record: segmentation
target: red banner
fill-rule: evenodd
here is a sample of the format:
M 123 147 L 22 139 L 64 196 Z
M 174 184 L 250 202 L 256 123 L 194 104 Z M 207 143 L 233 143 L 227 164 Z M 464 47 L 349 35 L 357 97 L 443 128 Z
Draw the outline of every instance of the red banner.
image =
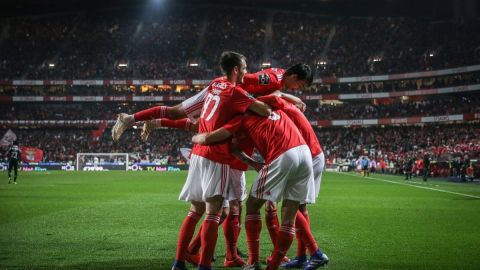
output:
M 23 162 L 41 162 L 43 158 L 43 151 L 40 149 L 33 147 L 22 146 L 21 148 L 22 154 L 21 152 L 21 157 Z

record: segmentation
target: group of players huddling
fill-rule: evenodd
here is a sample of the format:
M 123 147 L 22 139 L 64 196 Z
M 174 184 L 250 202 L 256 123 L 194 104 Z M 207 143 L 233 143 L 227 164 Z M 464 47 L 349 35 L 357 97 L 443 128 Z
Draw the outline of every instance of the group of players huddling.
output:
M 306 105 L 296 97 L 280 91 L 300 89 L 313 81 L 312 71 L 308 65 L 298 64 L 286 70 L 273 68 L 247 75 L 246 57 L 238 53 L 226 50 L 220 57 L 220 66 L 225 76 L 214 79 L 208 86 L 196 95 L 173 107 L 157 106 L 131 115 L 120 113 L 112 132 L 113 140 L 117 141 L 125 130 L 143 121 L 142 138 L 146 140 L 154 129 L 161 126 L 199 132 L 191 138 L 194 145 L 192 150 L 188 176 L 178 199 L 190 202 L 191 207 L 181 226 L 175 260 L 171 270 L 187 270 L 186 261 L 203 270 L 212 269 L 211 264 L 217 240 L 219 224 L 222 224 L 226 243 L 226 254 L 224 266 L 260 270 L 260 235 L 262 226 L 260 210 L 265 203 L 267 225 L 274 248 L 267 260 L 267 270 L 285 268 L 316 269 L 328 263 L 328 258 L 319 248 L 310 230 L 310 222 L 306 205 L 314 203 L 319 193 L 321 177 L 325 162 L 323 152 L 315 133 L 303 113 Z M 237 240 L 240 235 L 242 203 L 247 197 L 245 175 L 249 165 L 259 172 L 246 200 L 245 230 L 248 247 L 248 261 L 244 261 L 238 253 Z M 298 245 L 296 257 L 290 260 L 285 256 L 296 235 Z M 278 221 L 276 204 L 282 200 L 281 222 Z M 251 158 L 255 149 L 265 160 L 260 162 Z M 194 239 L 194 233 L 197 224 L 205 212 L 206 215 Z

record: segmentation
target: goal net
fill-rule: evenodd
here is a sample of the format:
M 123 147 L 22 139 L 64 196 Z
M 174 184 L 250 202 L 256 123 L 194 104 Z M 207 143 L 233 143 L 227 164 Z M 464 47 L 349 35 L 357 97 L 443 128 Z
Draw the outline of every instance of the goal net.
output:
M 77 153 L 76 164 L 76 171 L 98 171 L 119 170 L 123 170 L 127 171 L 129 162 L 129 153 Z

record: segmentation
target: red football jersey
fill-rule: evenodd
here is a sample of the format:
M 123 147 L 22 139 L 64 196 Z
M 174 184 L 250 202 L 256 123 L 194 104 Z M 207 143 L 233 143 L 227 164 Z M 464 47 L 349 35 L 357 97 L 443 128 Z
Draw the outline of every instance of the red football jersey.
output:
M 276 108 L 281 110 L 287 114 L 289 118 L 293 121 L 299 130 L 310 149 L 313 158 L 323 151 L 320 144 L 318 139 L 310 123 L 303 113 L 294 105 L 288 102 L 281 98 L 274 96 L 264 96 L 257 99 L 266 103 Z
M 302 145 L 306 145 L 306 143 L 298 129 L 289 117 L 282 110 L 274 110 L 271 115 L 267 118 L 249 114 L 242 116 L 237 116 L 224 126 L 229 131 L 234 134 L 238 132 L 245 132 L 253 142 L 255 147 L 264 158 L 267 164 L 274 160 L 283 153 L 292 148 Z
M 244 76 L 244 81 L 241 87 L 251 94 L 260 95 L 267 95 L 277 90 L 281 90 L 283 86 L 283 78 L 285 71 L 284 69 L 276 68 L 270 68 L 254 73 L 249 73 Z
M 199 133 L 211 132 L 221 127 L 231 120 L 236 114 L 244 113 L 247 109 L 256 100 L 241 88 L 235 86 L 224 78 L 218 78 L 213 80 L 208 87 L 208 93 L 205 98 L 199 119 Z M 229 164 L 231 158 L 229 141 L 225 141 L 217 144 L 205 146 L 206 145 L 195 145 L 192 150 L 193 154 L 201 156 L 218 163 Z

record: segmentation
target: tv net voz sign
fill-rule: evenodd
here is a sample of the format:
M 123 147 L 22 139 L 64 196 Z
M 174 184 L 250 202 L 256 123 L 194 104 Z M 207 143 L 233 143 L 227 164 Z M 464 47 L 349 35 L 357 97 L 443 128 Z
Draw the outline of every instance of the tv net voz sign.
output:
M 21 162 L 18 166 L 18 170 L 26 172 L 30 171 L 34 171 L 38 172 L 45 171 L 59 170 L 66 171 L 74 171 L 75 167 L 72 165 L 65 163 L 57 163 L 53 162 L 43 163 L 25 163 Z M 0 171 L 7 171 L 8 169 L 8 163 L 0 163 Z

